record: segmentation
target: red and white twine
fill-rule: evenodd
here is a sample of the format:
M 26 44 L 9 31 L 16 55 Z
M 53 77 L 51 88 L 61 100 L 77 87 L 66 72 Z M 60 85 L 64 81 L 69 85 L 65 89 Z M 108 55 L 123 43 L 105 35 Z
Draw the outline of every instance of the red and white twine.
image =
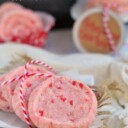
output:
M 21 80 L 20 87 L 20 95 L 19 93 L 20 97 L 20 100 L 21 108 L 23 112 L 23 114 L 25 118 L 27 125 L 28 123 L 29 128 L 32 128 L 32 126 L 29 116 L 27 112 L 27 109 L 25 107 L 23 93 L 23 88 L 25 80 L 29 75 L 29 66 L 33 64 L 40 65 L 44 66 L 45 67 L 54 73 L 56 73 L 56 72 L 52 67 L 45 63 L 41 61 L 33 60 L 29 62 L 24 66 L 24 74 Z M 50 74 L 40 74 L 36 73 L 32 75 L 37 76 L 47 77 L 48 78 L 54 76 Z
M 13 83 L 14 82 L 21 80 L 20 93 L 21 106 L 23 113 L 25 119 L 27 124 L 28 124 L 29 128 L 33 128 L 32 127 L 29 117 L 27 113 L 27 111 L 25 107 L 24 103 L 23 90 L 22 92 L 24 84 L 26 78 L 30 77 L 33 76 L 38 76 L 47 77 L 48 78 L 54 76 L 50 74 L 38 73 L 30 73 L 32 74 L 27 74 L 27 77 L 25 76 L 24 78 L 24 75 L 18 76 L 20 77 L 13 78 L 9 80 L 2 83 L 1 82 L 1 86 L 2 86 Z
M 32 60 L 26 64 L 25 67 L 25 73 L 27 74 L 29 70 L 30 69 L 28 69 L 30 65 L 34 64 L 39 65 L 41 65 L 45 67 L 50 71 L 54 73 L 56 73 L 55 69 L 50 66 L 44 62 L 36 60 Z
M 6 86 L 4 85 L 10 84 L 17 81 L 21 80 L 20 87 L 20 95 L 19 93 L 20 99 L 21 108 L 23 112 L 23 114 L 25 119 L 27 124 L 28 124 L 29 128 L 32 128 L 32 125 L 26 109 L 25 107 L 23 94 L 23 90 L 25 79 L 32 76 L 40 76 L 48 78 L 53 76 L 55 75 L 43 73 L 29 73 L 29 67 L 31 64 L 35 64 L 39 65 L 38 64 L 43 66 L 49 70 L 50 71 L 54 73 L 55 73 L 57 72 L 53 69 L 55 68 L 53 68 L 44 62 L 35 60 L 33 60 L 29 62 L 24 66 L 24 74 L 22 74 L 22 75 L 8 80 L 3 82 L 3 83 L 0 84 L 2 86 Z
M 107 37 L 109 42 L 109 44 L 113 52 L 114 51 L 116 54 L 117 50 L 115 44 L 115 43 L 111 30 L 110 30 L 108 22 L 109 22 L 109 16 L 108 12 L 110 8 L 114 6 L 115 8 L 116 6 L 116 4 L 112 5 L 105 5 L 103 8 L 103 26 Z
M 21 107 L 26 123 L 28 124 L 29 128 L 33 128 L 33 126 L 31 122 L 30 118 L 28 114 L 27 108 L 25 106 L 24 99 L 25 101 L 23 94 L 23 88 L 25 85 L 24 83 L 27 78 L 33 76 L 41 76 L 47 78 L 53 77 L 57 76 L 55 74 L 56 72 L 52 67 L 45 63 L 41 61 L 31 60 L 33 61 L 28 62 L 24 67 L 24 74 L 22 74 L 22 75 L 15 78 L 13 78 L 9 80 L 2 83 L 1 86 L 2 86 L 13 83 L 13 82 L 21 80 L 19 81 L 21 81 L 20 84 L 20 88 L 19 86 L 20 92 L 19 94 Z M 40 73 L 36 72 L 38 73 L 29 73 L 29 66 L 33 64 L 40 65 L 41 65 L 45 67 L 51 71 L 55 73 L 54 74 Z M 76 81 L 73 83 L 77 84 L 77 83 L 81 85 L 82 87 L 83 85 L 83 84 Z M 95 88 L 91 88 L 94 92 L 96 91 Z
M 23 89 L 24 83 L 26 78 L 28 78 L 30 76 L 40 76 L 49 78 L 53 76 L 54 75 L 48 74 L 43 74 L 45 73 L 41 74 L 35 73 L 36 74 L 32 73 L 34 74 L 26 75 L 24 74 L 21 80 L 20 87 L 20 95 L 19 93 L 20 97 L 20 102 L 22 111 L 27 124 L 28 124 L 29 128 L 32 128 L 32 126 L 29 115 L 28 116 L 27 108 L 26 110 L 24 102 Z
M 5 85 L 10 84 L 21 79 L 23 76 L 23 75 L 16 77 L 9 80 L 5 81 L 4 82 L 0 84 L 0 86 L 4 86 Z

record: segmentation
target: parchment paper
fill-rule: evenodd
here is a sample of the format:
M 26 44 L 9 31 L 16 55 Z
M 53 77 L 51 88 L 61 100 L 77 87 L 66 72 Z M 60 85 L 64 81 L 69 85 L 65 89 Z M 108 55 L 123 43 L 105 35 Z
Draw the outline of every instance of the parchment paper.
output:
M 104 86 L 108 86 L 110 83 L 114 82 L 118 83 L 120 87 L 124 92 L 123 94 L 117 93 L 112 93 L 113 97 L 111 100 L 112 104 L 109 106 L 102 108 L 103 110 L 107 110 L 112 112 L 112 114 L 108 116 L 107 125 L 109 126 L 105 128 L 128 128 L 128 93 L 127 95 L 128 89 L 128 56 L 127 52 L 124 56 L 116 58 L 115 58 L 108 56 L 97 54 L 82 54 L 64 55 L 66 56 L 60 55 L 56 55 L 48 52 L 41 49 L 37 49 L 30 46 L 17 44 L 3 44 L 5 45 L 0 45 L 0 67 L 2 67 L 8 64 L 8 62 L 12 59 L 12 55 L 19 54 L 26 54 L 33 58 L 33 59 L 45 61 L 46 62 L 52 66 L 57 70 L 59 74 L 68 75 L 73 77 L 80 76 L 79 79 L 87 81 L 83 77 L 89 75 L 89 81 L 94 82 L 95 82 L 95 86 L 100 87 Z M 21 121 L 18 117 L 13 114 L 7 113 L 0 111 L 0 127 L 9 128 L 27 128 L 27 125 Z M 106 127 L 101 127 L 102 125 L 100 118 L 98 116 L 91 127 L 92 128 L 104 128 Z M 114 97 L 117 97 L 119 101 L 117 102 L 116 101 Z M 94 77 L 94 81 L 93 80 L 90 76 L 90 75 Z M 118 102 L 120 103 L 119 105 Z

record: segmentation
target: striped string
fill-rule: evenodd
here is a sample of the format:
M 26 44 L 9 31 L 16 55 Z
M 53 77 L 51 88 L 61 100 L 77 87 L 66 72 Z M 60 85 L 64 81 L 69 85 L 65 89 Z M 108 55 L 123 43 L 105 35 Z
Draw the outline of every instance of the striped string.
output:
M 113 7 L 117 7 L 117 6 L 116 2 L 115 4 L 108 5 L 110 4 L 104 5 L 103 10 L 103 20 L 102 18 L 104 30 L 106 34 L 109 44 L 109 45 L 113 52 L 115 52 L 115 54 L 119 54 L 117 52 L 117 50 L 113 36 L 113 35 L 110 29 L 109 25 L 108 21 L 109 23 L 109 18 L 110 18 L 108 13 L 109 9 L 111 9 Z
M 23 93 L 22 89 L 24 85 L 25 79 L 32 76 L 40 76 L 48 78 L 53 76 L 51 74 L 37 73 L 29 73 L 31 74 L 27 74 L 27 76 L 24 76 L 25 74 L 15 78 L 13 78 L 2 83 L 1 82 L 1 86 L 2 86 L 13 83 L 14 82 L 21 80 L 20 94 L 21 104 L 22 109 L 23 113 L 25 119 L 27 124 L 28 124 L 29 128 L 32 128 L 32 125 L 29 117 L 28 116 L 27 111 L 24 104 L 24 100 Z
M 109 17 L 108 13 L 109 7 L 108 6 L 104 6 L 103 11 L 103 24 L 106 35 L 108 39 L 109 43 L 110 46 L 113 51 L 116 51 L 115 43 L 113 37 L 113 36 L 109 27 L 108 20 L 109 22 Z
M 23 92 L 23 88 L 25 84 L 24 83 L 27 77 L 28 78 L 30 76 L 40 76 L 48 78 L 52 77 L 54 75 L 48 74 L 43 74 L 45 73 L 41 74 L 36 73 L 34 74 L 35 73 L 28 75 L 29 74 L 26 75 L 25 73 L 21 79 L 20 88 L 20 95 L 19 93 L 20 97 L 20 102 L 22 111 L 27 124 L 28 124 L 28 126 L 29 128 L 33 128 L 31 123 L 30 118 L 28 114 L 27 110 L 25 106 Z
M 32 128 L 32 125 L 26 109 L 25 107 L 23 93 L 23 89 L 24 83 L 26 79 L 27 78 L 33 76 L 41 76 L 47 78 L 54 76 L 54 75 L 43 73 L 29 73 L 29 67 L 31 64 L 35 64 L 39 65 L 38 64 L 43 66 L 49 70 L 50 71 L 54 73 L 55 75 L 56 71 L 53 69 L 55 68 L 53 68 L 44 62 L 35 60 L 33 60 L 29 62 L 24 66 L 24 74 L 22 74 L 22 75 L 8 80 L 3 82 L 3 83 L 0 84 L 0 86 L 2 86 L 13 83 L 13 82 L 21 80 L 20 87 L 20 95 L 19 93 L 20 99 L 21 108 L 23 112 L 23 114 L 25 119 L 27 124 L 28 124 L 29 128 Z
M 20 101 L 21 107 L 25 120 L 28 125 L 29 128 L 33 128 L 33 125 L 31 123 L 30 116 L 29 118 L 28 112 L 25 106 L 23 92 L 23 88 L 25 84 L 24 83 L 27 78 L 33 76 L 39 76 L 47 78 L 54 77 L 56 77 L 55 74 L 38 73 L 29 73 L 29 69 L 28 69 L 30 65 L 35 64 L 39 64 L 44 66 L 50 70 L 51 71 L 55 73 L 57 72 L 51 67 L 45 63 L 40 61 L 33 60 L 29 62 L 24 66 L 24 74 L 15 78 L 9 80 L 2 83 L 1 86 L 3 86 L 7 84 L 10 84 L 16 81 L 20 81 L 19 80 L 21 81 L 20 86 L 20 92 L 19 97 L 20 95 Z M 95 88 L 91 87 L 92 91 L 96 92 Z M 77 81 L 74 82 L 77 83 Z M 81 86 L 81 83 L 80 84 Z M 82 85 L 83 87 L 83 84 Z
M 27 109 L 25 107 L 24 99 L 23 95 L 23 91 L 24 83 L 25 79 L 28 77 L 29 71 L 29 66 L 33 64 L 40 65 L 44 66 L 45 67 L 49 70 L 53 72 L 54 73 L 55 73 L 57 72 L 53 69 L 55 68 L 53 68 L 44 62 L 36 60 L 31 60 L 31 61 L 27 63 L 24 67 L 24 74 L 21 80 L 20 87 L 20 95 L 19 93 L 20 98 L 20 102 L 22 111 L 27 124 L 28 124 L 29 128 L 32 128 L 32 126 L 29 115 L 28 116 Z M 39 74 L 35 73 L 34 75 L 36 76 L 40 76 L 48 78 L 54 76 L 50 74 L 51 75 L 47 74 Z
M 105 1 L 103 5 L 102 3 L 103 7 L 103 18 L 102 18 L 104 30 L 106 34 L 107 38 L 109 42 L 109 45 L 112 50 L 116 55 L 120 55 L 117 50 L 117 48 L 115 44 L 114 38 L 109 26 L 109 22 L 108 24 L 109 20 L 109 16 L 108 11 L 111 9 L 115 10 L 114 9 L 118 10 L 119 13 L 125 12 L 124 11 L 123 5 L 124 6 L 128 4 L 128 1 L 122 4 L 116 3 L 117 2 L 110 3 L 112 2 L 108 3 L 107 0 L 106 1 L 106 3 Z M 89 0 L 90 4 L 90 5 L 94 6 L 96 2 L 95 0 Z M 97 3 L 98 5 L 98 2 Z
M 29 69 L 28 69 L 30 65 L 34 64 L 39 65 L 41 65 L 45 67 L 50 71 L 56 74 L 56 72 L 54 68 L 50 66 L 46 63 L 41 61 L 36 60 L 32 60 L 28 62 L 25 66 L 25 70 L 24 70 L 26 74 L 28 73 Z

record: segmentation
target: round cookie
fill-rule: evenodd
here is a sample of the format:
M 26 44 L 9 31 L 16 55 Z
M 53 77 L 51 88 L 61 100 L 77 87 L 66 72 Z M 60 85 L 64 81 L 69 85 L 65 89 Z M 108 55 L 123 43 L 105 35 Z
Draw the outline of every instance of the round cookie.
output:
M 46 77 L 36 76 L 32 76 L 28 78 L 27 78 L 24 83 L 23 91 L 24 101 L 25 104 L 24 104 L 27 109 L 28 107 L 28 100 L 31 93 L 35 88 L 39 86 L 40 83 L 45 81 L 47 79 Z M 23 112 L 21 107 L 20 98 L 20 89 L 19 85 L 20 87 L 20 83 L 19 81 L 15 89 L 14 94 L 12 98 L 12 104 L 14 111 L 18 117 L 24 121 L 26 121 L 24 117 Z M 36 70 L 35 68 L 36 73 L 37 72 L 43 73 L 46 74 L 54 74 L 42 68 L 38 67 L 37 71 Z
M 94 119 L 97 111 L 97 101 L 95 95 L 89 87 L 78 82 L 70 80 L 69 78 L 56 76 L 57 77 L 50 78 L 42 83 L 31 93 L 29 100 L 29 105 L 28 107 L 29 115 L 34 124 L 39 128 L 66 128 L 88 128 Z

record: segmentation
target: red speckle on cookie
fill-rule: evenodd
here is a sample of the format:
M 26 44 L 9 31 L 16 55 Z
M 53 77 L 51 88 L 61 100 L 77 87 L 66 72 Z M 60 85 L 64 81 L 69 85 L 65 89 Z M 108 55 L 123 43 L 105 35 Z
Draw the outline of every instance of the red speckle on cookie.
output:
M 72 85 L 76 86 L 77 82 L 76 81 L 72 81 Z
M 51 103 L 55 103 L 55 100 L 51 99 Z
M 52 88 L 52 83 L 50 83 L 49 86 L 49 88 Z
M 65 102 L 66 101 L 66 97 L 65 97 L 62 95 L 59 96 L 59 97 L 61 101 Z
M 40 110 L 39 112 L 40 116 L 44 116 L 44 111 Z
M 28 83 L 25 85 L 29 88 L 33 85 L 29 83 Z
M 84 99 L 85 103 L 86 102 L 90 101 L 88 99 Z
M 75 120 L 74 119 L 70 119 L 71 122 L 75 122 Z
M 88 91 L 84 92 L 87 94 L 90 94 L 90 92 Z
M 8 105 L 7 109 L 9 110 L 10 108 Z
M 63 88 L 59 86 L 55 88 L 57 88 L 57 89 L 61 90 Z
M 83 110 L 83 106 L 80 106 L 80 110 Z
M 11 93 L 12 97 L 14 94 L 14 90 L 12 90 Z
M 4 101 L 5 101 L 5 100 L 1 93 L 0 94 L 0 99 Z
M 84 85 L 81 83 L 79 85 L 81 89 L 82 89 Z
M 72 107 L 73 104 L 73 100 L 72 100 L 69 102 Z
M 37 71 L 40 72 L 42 71 L 38 68 Z

